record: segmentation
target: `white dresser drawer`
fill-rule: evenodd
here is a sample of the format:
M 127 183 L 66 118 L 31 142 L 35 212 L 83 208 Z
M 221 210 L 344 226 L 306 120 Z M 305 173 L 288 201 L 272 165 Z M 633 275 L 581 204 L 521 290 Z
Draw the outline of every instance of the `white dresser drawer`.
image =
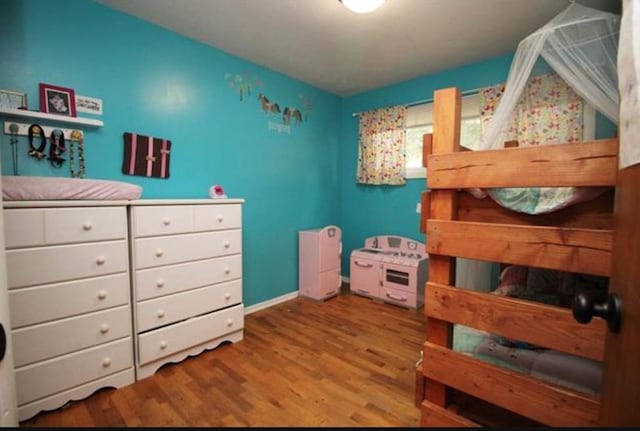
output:
M 161 326 L 176 322 L 195 316 L 242 302 L 242 281 L 238 279 L 230 282 L 218 284 L 145 301 L 136 304 L 137 328 L 138 332 L 143 332 Z
M 196 231 L 231 229 L 241 228 L 241 205 L 237 204 L 221 205 L 200 205 L 194 207 L 194 227 Z
M 35 209 L 4 209 L 5 221 L 6 243 L 7 248 L 47 245 L 122 239 L 126 239 L 126 207 L 92 207 L 90 208 L 57 208 Z
M 201 316 L 163 328 L 158 329 L 138 336 L 139 362 L 142 365 L 221 336 L 240 330 L 244 325 L 242 304 Z
M 242 259 L 241 255 L 223 257 L 192 262 L 136 271 L 135 277 L 136 295 L 136 300 L 140 301 L 188 290 L 199 287 L 241 278 L 242 272 Z
M 135 239 L 135 267 L 139 269 L 189 261 L 241 253 L 241 230 L 235 230 L 225 231 L 178 235 L 163 237 Z
M 58 244 L 122 239 L 126 239 L 126 207 L 91 207 L 93 208 L 62 208 L 45 210 L 45 240 L 47 245 Z
M 9 298 L 11 321 L 12 328 L 16 328 L 104 309 L 127 304 L 130 296 L 128 278 L 126 273 L 118 274 L 55 284 L 51 284 L 27 288 L 9 290 Z
M 162 235 L 192 232 L 194 224 L 193 207 L 188 205 L 176 206 L 167 205 L 169 206 L 149 206 L 133 207 L 132 211 L 134 226 L 134 237 L 140 237 Z
M 129 307 L 123 306 L 113 309 L 79 316 L 15 330 L 12 333 L 15 366 L 18 367 L 54 357 L 118 339 L 131 336 L 130 313 Z
M 132 366 L 133 352 L 131 338 L 126 338 L 73 353 L 58 357 L 35 364 L 15 369 L 18 406 L 29 402 L 102 377 L 112 374 Z
M 127 271 L 128 263 L 128 252 L 126 240 L 85 244 L 44 247 L 6 251 L 7 262 L 8 284 L 10 289 L 20 287 L 90 277 Z
M 5 209 L 3 213 L 4 217 L 5 243 L 5 248 L 10 248 L 45 245 L 44 217 L 44 210 L 40 209 Z

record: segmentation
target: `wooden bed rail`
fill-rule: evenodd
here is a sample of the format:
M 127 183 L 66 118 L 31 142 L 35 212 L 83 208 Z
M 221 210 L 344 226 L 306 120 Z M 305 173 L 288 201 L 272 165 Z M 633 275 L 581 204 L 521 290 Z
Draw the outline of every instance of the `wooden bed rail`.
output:
M 432 146 L 430 136 L 425 137 L 425 146 L 423 150 L 427 156 L 432 152 L 437 153 L 457 152 L 460 148 L 461 95 L 459 90 L 439 90 L 434 93 L 434 124 L 440 125 L 434 129 Z M 428 216 L 443 220 L 456 220 L 457 196 L 455 190 L 435 190 L 429 193 L 429 207 Z M 455 258 L 442 255 L 434 255 L 429 257 L 429 280 L 444 284 L 454 284 L 455 276 Z M 448 322 L 427 316 L 426 321 L 426 341 L 443 346 L 452 346 L 452 325 Z M 425 383 L 424 400 L 446 409 L 449 404 L 449 396 L 446 386 L 439 381 L 427 379 Z M 426 211 L 421 216 L 421 220 L 428 215 Z
M 428 181 L 430 189 L 440 189 L 510 187 L 612 186 L 616 184 L 618 139 L 604 139 L 589 142 L 496 150 L 460 152 L 453 154 L 433 154 L 429 156 L 427 162 L 430 175 Z M 553 157 L 548 156 L 552 151 Z
M 478 360 L 472 357 L 426 341 L 424 348 L 423 374 L 426 378 L 434 380 L 539 422 L 556 427 L 590 427 L 597 426 L 599 408 L 600 404 L 596 398 L 583 394 Z
M 467 427 L 478 427 L 482 426 L 457 414 L 457 412 L 449 409 L 445 409 L 427 401 L 424 401 L 421 406 L 421 411 L 422 415 L 421 422 L 421 426 L 442 427 L 452 428 Z
M 573 317 L 571 310 L 554 306 L 523 300 L 499 296 L 435 283 L 427 282 L 425 303 L 426 313 L 430 316 L 456 324 L 460 324 L 481 330 L 597 361 L 604 361 L 604 342 L 606 323 L 601 318 L 596 318 L 587 325 L 579 324 Z
M 461 257 L 495 262 L 499 262 L 604 276 L 609 276 L 611 271 L 611 258 L 613 235 L 612 230 L 605 230 L 513 225 L 428 219 L 426 233 L 428 238 L 426 249 L 429 254 Z

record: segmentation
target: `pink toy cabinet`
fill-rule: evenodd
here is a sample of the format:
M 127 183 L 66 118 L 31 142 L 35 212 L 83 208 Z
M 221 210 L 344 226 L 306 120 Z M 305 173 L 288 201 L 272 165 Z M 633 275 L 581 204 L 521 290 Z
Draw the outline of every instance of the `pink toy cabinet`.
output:
M 335 296 L 339 293 L 341 284 L 341 272 L 342 234 L 339 227 L 331 225 L 322 228 L 299 231 L 299 295 L 318 300 L 323 300 Z

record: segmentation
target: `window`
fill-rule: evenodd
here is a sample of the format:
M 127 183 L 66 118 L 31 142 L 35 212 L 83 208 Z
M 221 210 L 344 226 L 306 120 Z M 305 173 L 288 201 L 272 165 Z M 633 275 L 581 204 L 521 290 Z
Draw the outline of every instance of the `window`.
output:
M 405 131 L 406 151 L 406 179 L 426 178 L 426 169 L 422 167 L 422 140 L 424 134 L 433 132 L 433 103 L 428 103 L 408 107 Z M 482 133 L 482 126 L 480 118 L 481 108 L 481 100 L 480 93 L 462 97 L 461 128 L 460 145 L 467 148 L 478 149 Z M 595 109 L 585 101 L 583 115 L 583 140 L 595 140 Z
M 426 169 L 422 167 L 422 140 L 424 134 L 433 132 L 433 102 L 414 106 L 408 108 L 406 126 L 405 130 L 406 136 L 406 178 L 426 178 Z M 481 136 L 480 108 L 480 96 L 477 94 L 462 97 L 461 128 L 461 133 L 460 144 L 465 147 L 474 148 L 478 146 Z

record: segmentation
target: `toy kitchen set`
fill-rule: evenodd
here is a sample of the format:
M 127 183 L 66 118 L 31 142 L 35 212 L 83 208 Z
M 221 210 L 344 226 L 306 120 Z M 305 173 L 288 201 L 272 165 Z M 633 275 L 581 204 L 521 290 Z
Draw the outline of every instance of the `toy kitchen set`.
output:
M 350 289 L 352 293 L 373 298 L 379 299 L 385 302 L 409 308 L 416 309 L 424 304 L 424 285 L 427 280 L 428 270 L 428 257 L 424 244 L 408 238 L 393 236 L 376 236 L 365 239 L 365 247 L 353 250 L 350 256 Z

